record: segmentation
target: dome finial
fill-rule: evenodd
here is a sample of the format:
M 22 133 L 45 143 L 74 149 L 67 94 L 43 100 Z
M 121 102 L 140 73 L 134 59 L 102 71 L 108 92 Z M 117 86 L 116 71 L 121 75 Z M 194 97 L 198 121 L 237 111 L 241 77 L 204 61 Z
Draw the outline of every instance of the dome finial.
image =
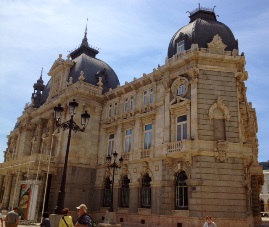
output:
M 87 29 L 88 17 L 87 20 L 85 30 L 84 37 L 82 41 L 81 46 L 90 46 L 88 45 L 87 36 Z
M 43 68 L 42 66 L 40 78 L 42 80 Z
M 87 29 L 88 17 L 87 20 L 85 30 L 84 38 L 87 37 Z

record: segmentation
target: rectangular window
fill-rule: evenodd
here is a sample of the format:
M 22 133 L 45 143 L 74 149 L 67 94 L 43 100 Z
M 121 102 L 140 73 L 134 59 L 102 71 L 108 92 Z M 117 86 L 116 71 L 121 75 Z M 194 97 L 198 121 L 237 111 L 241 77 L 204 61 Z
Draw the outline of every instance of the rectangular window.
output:
M 188 189 L 186 181 L 187 181 L 187 177 L 185 172 L 182 172 L 178 174 L 176 179 L 175 196 L 175 205 L 176 209 L 183 210 L 189 209 L 188 208 Z
M 184 40 L 182 42 L 181 40 L 178 44 L 177 42 L 177 53 L 179 53 L 185 50 Z
M 135 97 L 131 96 L 130 103 L 130 111 L 133 111 L 134 109 L 134 98 Z
M 110 104 L 109 109 L 109 115 L 108 113 L 109 117 L 112 117 L 112 104 Z
M 154 99 L 153 89 L 150 89 L 150 93 L 149 102 L 151 105 L 153 103 Z
M 147 96 L 147 91 L 144 91 L 143 96 L 143 104 L 146 105 L 148 104 L 148 96 L 147 98 L 148 94 Z
M 182 140 L 187 139 L 187 115 L 182 115 L 184 116 L 179 116 L 177 119 L 177 136 L 176 134 L 177 141 L 181 141 Z
M 186 209 L 188 204 L 187 195 L 188 194 L 187 191 L 187 185 L 182 185 L 184 184 L 176 186 L 176 208 L 179 209 Z
M 114 134 L 110 134 L 109 136 L 108 145 L 108 155 L 112 156 L 114 147 Z
M 117 103 L 115 103 L 114 106 L 114 115 L 117 115 Z
M 152 144 L 152 124 L 147 124 L 146 126 L 145 124 L 144 137 L 144 149 L 150 149 Z
M 182 84 L 178 87 L 177 91 L 177 95 L 181 96 L 185 93 L 186 89 L 186 85 L 185 84 Z
M 131 149 L 132 139 L 132 129 L 129 129 L 125 131 L 125 149 L 124 149 L 126 153 L 129 153 Z
M 124 104 L 124 113 L 127 113 L 128 111 L 128 98 L 126 98 Z

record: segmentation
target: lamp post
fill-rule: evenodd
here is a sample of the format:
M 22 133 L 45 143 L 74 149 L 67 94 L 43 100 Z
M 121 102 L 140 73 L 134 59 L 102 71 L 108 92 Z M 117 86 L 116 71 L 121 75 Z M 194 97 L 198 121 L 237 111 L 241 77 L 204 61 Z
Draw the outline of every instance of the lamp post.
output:
M 79 131 L 84 132 L 87 125 L 89 121 L 90 115 L 89 115 L 86 110 L 85 112 L 81 114 L 81 122 L 82 128 L 79 127 L 75 122 L 73 118 L 76 113 L 76 110 L 78 106 L 78 103 L 74 100 L 70 102 L 69 103 L 69 113 L 71 117 L 68 121 L 61 123 L 61 114 L 64 110 L 60 103 L 59 105 L 54 107 L 54 117 L 56 121 L 56 126 L 60 128 L 63 128 L 64 130 L 69 129 L 67 144 L 65 158 L 63 172 L 62 176 L 60 189 L 58 195 L 57 205 L 54 210 L 55 214 L 61 214 L 64 207 L 66 177 L 68 160 L 71 135 L 72 130 L 75 132 Z
M 121 157 L 120 156 L 119 163 L 118 165 L 116 162 L 116 160 L 118 155 L 116 151 L 113 154 L 113 161 L 111 164 L 111 157 L 109 154 L 106 158 L 107 162 L 107 165 L 109 169 L 113 169 L 112 176 L 112 183 L 111 196 L 111 200 L 110 205 L 109 212 L 113 212 L 114 211 L 113 206 L 113 195 L 114 181 L 115 169 L 121 168 L 121 166 L 123 162 L 123 158 Z

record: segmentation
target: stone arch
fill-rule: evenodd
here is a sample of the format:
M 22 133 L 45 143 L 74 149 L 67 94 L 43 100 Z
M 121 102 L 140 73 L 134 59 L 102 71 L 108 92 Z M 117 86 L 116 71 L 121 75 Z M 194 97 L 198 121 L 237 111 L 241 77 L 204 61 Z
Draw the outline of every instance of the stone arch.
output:
M 225 104 L 224 104 L 222 99 L 219 97 L 218 97 L 214 104 L 209 108 L 209 118 L 210 120 L 215 119 L 224 119 L 228 121 L 229 121 L 231 116 L 228 109 Z
M 132 181 L 133 183 L 132 175 L 128 168 L 129 167 L 125 164 L 123 164 L 121 168 L 122 168 L 122 170 L 120 176 L 120 182 L 122 178 L 126 175 L 129 177 L 131 183 Z
M 187 94 L 189 86 L 189 82 L 187 78 L 180 76 L 172 83 L 171 87 L 171 91 L 173 98 L 170 104 L 179 103 L 181 101 L 187 100 L 183 97 Z M 178 89 L 181 85 L 184 86 L 184 90 L 182 94 L 178 95 Z
M 148 162 L 146 162 L 146 161 L 142 163 L 143 170 L 141 171 L 140 176 L 140 180 L 139 178 L 140 184 L 141 184 L 143 176 L 146 174 L 150 175 L 149 176 L 152 180 L 153 182 L 154 180 L 154 176 L 151 170 L 150 170 Z

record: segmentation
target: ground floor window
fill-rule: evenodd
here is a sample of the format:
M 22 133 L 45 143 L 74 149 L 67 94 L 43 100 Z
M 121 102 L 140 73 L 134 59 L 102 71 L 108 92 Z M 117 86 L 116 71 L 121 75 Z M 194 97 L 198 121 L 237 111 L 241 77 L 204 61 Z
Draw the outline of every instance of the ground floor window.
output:
M 111 202 L 111 182 L 108 176 L 105 180 L 104 190 L 103 197 L 103 206 L 105 207 L 109 207 Z
M 129 193 L 130 191 L 129 186 L 130 180 L 126 174 L 122 179 L 121 189 L 120 194 L 120 203 L 121 207 L 129 207 Z
M 187 181 L 187 176 L 185 172 L 183 171 L 181 172 L 179 172 L 176 177 L 175 192 L 175 208 L 179 210 L 187 210 L 188 208 L 188 189 L 186 181 Z
M 141 207 L 148 208 L 152 207 L 151 206 L 151 189 L 150 185 L 151 179 L 149 175 L 148 174 L 144 174 L 143 178 L 142 179 L 141 199 Z

